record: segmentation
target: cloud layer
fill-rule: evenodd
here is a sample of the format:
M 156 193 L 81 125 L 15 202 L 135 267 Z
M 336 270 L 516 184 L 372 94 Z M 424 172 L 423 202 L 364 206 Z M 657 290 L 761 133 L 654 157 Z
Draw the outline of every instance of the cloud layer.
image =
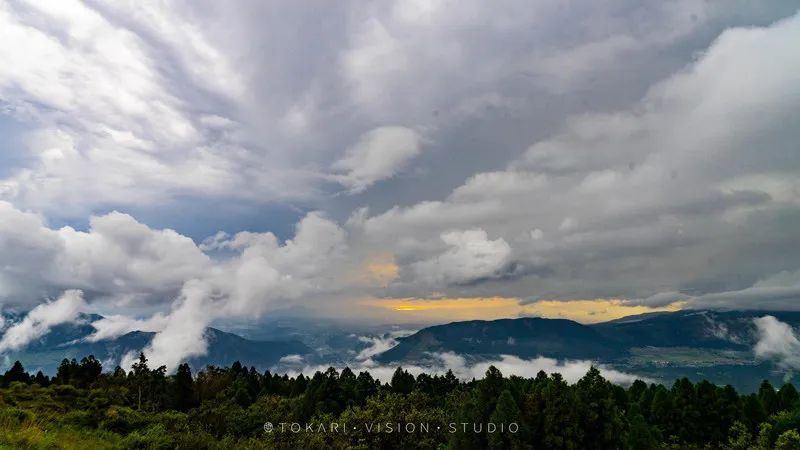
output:
M 800 342 L 791 326 L 779 320 L 772 316 L 767 315 L 754 320 L 758 335 L 758 340 L 753 349 L 755 354 L 758 358 L 776 361 L 777 364 L 784 369 L 795 370 L 800 368 Z
M 91 339 L 102 340 L 139 328 L 158 332 L 147 349 L 154 362 L 170 365 L 205 351 L 203 329 L 213 320 L 246 320 L 290 305 L 352 318 L 354 305 L 383 299 L 492 298 L 539 300 L 617 299 L 626 305 L 662 307 L 680 302 L 692 308 L 796 308 L 800 292 L 800 159 L 797 154 L 800 84 L 796 42 L 800 41 L 800 16 L 791 2 L 737 3 L 684 0 L 657 6 L 623 0 L 612 2 L 502 1 L 487 11 L 485 2 L 332 3 L 313 9 L 306 5 L 169 1 L 135 7 L 119 2 L 69 0 L 50 4 L 22 1 L 0 4 L 0 94 L 0 303 L 28 310 L 47 298 L 82 289 L 88 309 L 106 314 Z M 209 218 L 225 218 L 226 229 L 210 237 L 193 235 L 190 227 Z M 49 322 L 33 321 L 25 335 L 37 335 Z M 292 211 L 283 217 L 270 208 Z
M 559 361 L 555 359 L 542 357 L 527 359 L 523 359 L 509 355 L 501 355 L 499 359 L 468 363 L 464 356 L 449 352 L 430 355 L 435 362 L 430 365 L 421 366 L 415 365 L 403 365 L 403 369 L 415 375 L 422 373 L 443 375 L 450 369 L 457 378 L 466 381 L 483 378 L 490 366 L 495 366 L 505 376 L 517 376 L 529 378 L 533 378 L 541 371 L 548 373 L 560 373 L 568 383 L 576 383 L 593 366 L 597 367 L 605 378 L 615 384 L 628 385 L 639 379 L 650 382 L 654 380 L 632 374 L 618 371 L 603 365 L 598 365 L 586 360 L 571 360 Z M 380 365 L 371 360 L 367 360 L 363 362 L 347 365 L 354 371 L 368 371 L 372 376 L 385 383 L 391 382 L 392 377 L 398 366 Z M 289 369 L 289 373 L 294 374 L 302 373 L 309 376 L 318 371 L 324 372 L 329 366 L 304 366 L 300 369 Z
M 80 290 L 68 290 L 59 298 L 51 302 L 41 304 L 30 310 L 22 320 L 8 327 L 0 340 L 0 354 L 10 351 L 18 350 L 48 333 L 51 327 L 61 324 L 75 321 L 81 312 L 85 311 L 87 307 Z

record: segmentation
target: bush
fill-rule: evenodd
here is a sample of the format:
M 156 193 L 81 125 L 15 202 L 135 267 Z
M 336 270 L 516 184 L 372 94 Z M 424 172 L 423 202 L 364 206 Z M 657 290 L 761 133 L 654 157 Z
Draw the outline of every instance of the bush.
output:
M 190 431 L 189 423 L 187 415 L 184 413 L 176 411 L 165 411 L 155 415 L 151 422 L 161 424 L 168 431 L 173 433 L 180 432 L 186 432 Z
M 172 435 L 170 435 L 162 424 L 155 424 L 144 429 L 129 434 L 122 442 L 123 448 L 130 449 L 168 450 L 176 448 L 176 443 Z
M 117 406 L 113 406 L 106 411 L 104 418 L 100 425 L 102 429 L 122 434 L 126 434 L 142 428 L 147 425 L 147 420 L 145 416 L 139 412 L 127 407 Z
M 61 422 L 68 425 L 73 425 L 78 427 L 95 428 L 98 424 L 95 416 L 90 411 L 80 410 L 74 410 L 66 413 L 61 417 Z
M 36 418 L 35 414 L 29 411 L 14 407 L 8 407 L 0 409 L 0 424 L 6 425 L 18 425 L 27 422 L 34 422 Z

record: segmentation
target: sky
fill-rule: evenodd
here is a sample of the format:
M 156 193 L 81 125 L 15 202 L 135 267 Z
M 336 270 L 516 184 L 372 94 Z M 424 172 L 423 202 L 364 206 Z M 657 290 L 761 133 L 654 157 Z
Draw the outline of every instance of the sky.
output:
M 82 312 L 101 313 L 94 339 L 107 339 L 135 329 L 158 332 L 146 351 L 168 366 L 205 351 L 204 328 L 212 322 L 252 322 L 284 312 L 369 323 L 429 322 L 538 315 L 594 322 L 651 311 L 693 308 L 800 309 L 800 16 L 797 2 L 705 1 L 436 1 L 339 2 L 187 1 L 127 2 L 98 0 L 46 2 L 12 0 L 0 3 L 0 193 L 0 305 L 5 310 L 31 311 L 26 326 L 0 341 L 0 349 L 20 347 L 55 324 L 72 321 Z

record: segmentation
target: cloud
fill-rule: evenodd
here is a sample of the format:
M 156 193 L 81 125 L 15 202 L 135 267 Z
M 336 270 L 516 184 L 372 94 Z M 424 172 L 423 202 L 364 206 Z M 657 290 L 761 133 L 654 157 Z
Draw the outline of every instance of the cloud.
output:
M 718 292 L 695 297 L 687 305 L 694 309 L 710 308 L 715 309 L 733 309 L 798 310 L 797 300 L 800 296 L 800 286 L 793 286 L 789 287 L 755 287 L 734 291 Z
M 798 131 L 786 119 L 798 115 L 797 86 L 792 74 L 800 70 L 789 42 L 800 35 L 800 15 L 763 27 L 726 29 L 696 60 L 649 88 L 637 103 L 614 112 L 582 113 L 569 118 L 559 132 L 533 143 L 504 169 L 476 173 L 442 199 L 405 204 L 363 216 L 359 223 L 370 242 L 391 242 L 401 274 L 411 274 L 458 289 L 478 278 L 500 278 L 510 260 L 525 273 L 498 284 L 473 286 L 470 295 L 557 299 L 614 298 L 664 305 L 667 300 L 712 299 L 711 295 L 742 291 L 768 275 L 800 267 L 796 230 L 800 222 L 800 205 L 786 191 L 798 168 L 792 145 Z M 454 229 L 480 230 L 493 238 L 482 264 L 462 264 L 462 270 L 441 269 L 440 258 L 451 267 L 474 260 L 460 243 L 432 256 L 442 234 Z M 389 289 L 397 297 L 425 296 L 419 288 L 402 277 Z M 794 289 L 780 288 L 757 294 L 790 298 Z M 675 292 L 681 295 L 655 295 L 661 292 Z M 765 149 L 756 156 L 753 147 Z M 530 229 L 539 230 L 533 240 Z
M 759 318 L 753 319 L 755 325 L 758 333 L 758 340 L 753 349 L 756 357 L 769 360 L 774 360 L 781 367 L 785 369 L 800 369 L 800 342 L 791 326 L 781 321 L 772 316 L 766 315 Z
M 166 366 L 169 371 L 174 371 L 180 363 L 190 358 L 206 354 L 208 343 L 205 337 L 207 325 L 216 317 L 225 316 L 219 311 L 215 311 L 211 297 L 212 293 L 200 281 L 190 281 L 184 287 L 178 300 L 173 304 L 172 309 L 166 317 L 163 328 L 155 334 L 152 341 L 142 350 L 155 367 Z M 137 352 L 128 352 L 120 362 L 120 366 L 129 371 L 136 359 Z
M 334 223 L 317 213 L 309 213 L 296 227 L 295 237 L 281 245 L 272 233 L 240 232 L 219 245 L 237 251 L 233 257 L 218 264 L 203 276 L 186 281 L 166 316 L 155 315 L 148 322 L 157 321 L 160 327 L 149 344 L 142 350 L 155 366 L 165 365 L 169 370 L 174 370 L 180 362 L 192 357 L 205 354 L 208 344 L 205 335 L 207 326 L 216 319 L 258 317 L 268 310 L 286 302 L 324 292 L 332 292 L 338 289 L 343 269 L 338 264 L 345 255 L 347 246 L 345 232 Z M 128 367 L 135 361 L 135 354 L 131 353 L 121 360 L 122 367 Z
M 625 305 L 638 305 L 652 307 L 663 307 L 679 302 L 683 302 L 690 299 L 692 297 L 678 292 L 664 292 L 662 293 L 658 293 L 642 299 L 630 299 L 625 301 Z
M 163 330 L 167 325 L 166 315 L 157 313 L 147 319 L 136 319 L 117 314 L 113 315 L 105 316 L 101 319 L 91 322 L 96 331 L 85 338 L 88 342 L 94 342 L 111 339 L 134 331 L 155 332 Z
M 304 360 L 303 356 L 298 354 L 291 354 L 280 358 L 279 363 L 286 364 L 295 364 L 302 363 Z
M 17 350 L 24 347 L 33 341 L 47 334 L 52 327 L 60 324 L 73 322 L 78 318 L 80 313 L 85 311 L 87 306 L 83 298 L 83 293 L 78 290 L 67 290 L 55 301 L 41 304 L 32 309 L 22 320 L 8 327 L 0 340 L 0 353 Z
M 351 193 L 362 192 L 377 181 L 392 177 L 420 153 L 421 139 L 417 132 L 409 128 L 396 126 L 384 126 L 372 130 L 362 135 L 356 144 L 348 148 L 343 158 L 335 162 L 331 168 L 344 173 L 334 178 L 340 183 L 348 188 Z
M 203 325 L 192 322 L 195 307 L 211 318 L 252 317 L 291 302 L 344 314 L 362 298 L 425 298 L 435 291 L 451 298 L 622 299 L 659 305 L 681 294 L 690 306 L 708 307 L 773 305 L 792 308 L 797 286 L 781 280 L 800 267 L 797 140 L 798 93 L 796 49 L 800 20 L 793 5 L 680 1 L 665 7 L 623 2 L 506 2 L 487 15 L 483 2 L 361 4 L 289 5 L 276 14 L 258 2 L 235 5 L 201 0 L 191 5 L 170 2 L 140 7 L 108 2 L 9 3 L 0 5 L 0 42 L 24 42 L 0 47 L 0 128 L 7 137 L 0 146 L 0 267 L 0 298 L 4 304 L 29 306 L 69 289 L 82 289 L 90 306 L 119 315 L 98 325 L 95 340 L 141 326 L 162 333 L 151 349 L 162 363 L 203 351 Z M 222 232 L 204 241 L 181 227 L 171 231 L 164 223 L 197 223 L 198 211 L 232 217 Z M 291 223 L 268 212 L 274 201 L 293 211 L 324 210 L 304 216 L 291 238 Z M 376 255 L 388 255 L 377 276 L 352 279 Z M 295 30 L 325 17 L 327 28 L 297 36 Z M 396 176 L 413 165 L 414 177 Z M 360 195 L 333 195 L 343 188 Z
M 459 230 L 442 233 L 440 238 L 450 248 L 443 253 L 433 258 L 415 263 L 410 266 L 414 278 L 435 284 L 439 283 L 450 284 L 463 284 L 485 279 L 498 278 L 507 274 L 511 263 L 511 248 L 503 238 L 490 240 L 486 231 L 479 229 Z
M 413 334 L 414 330 L 398 330 L 379 336 L 359 336 L 359 341 L 369 345 L 359 352 L 355 358 L 358 361 L 365 361 L 396 346 L 398 342 L 396 338 L 407 336 Z
M 518 194 L 525 194 L 531 191 L 544 188 L 546 187 L 547 177 L 543 175 L 527 172 L 505 171 L 480 173 L 472 176 L 462 185 L 456 188 L 452 194 L 452 198 L 461 200 L 476 199 L 485 199 L 494 195 L 501 195 L 508 196 Z
M 152 6 L 124 12 L 122 7 L 103 10 L 78 1 L 68 0 L 57 5 L 27 4 L 5 4 L 0 9 L 0 26 L 3 42 L 22 42 L 26 45 L 3 45 L 0 54 L 5 61 L 15 61 L 0 70 L 0 92 L 5 112 L 30 127 L 25 143 L 30 153 L 30 164 L 0 182 L 0 195 L 31 207 L 53 211 L 85 211 L 98 204 L 153 202 L 166 192 L 202 191 L 207 193 L 226 189 L 236 182 L 229 171 L 236 165 L 223 154 L 234 145 L 230 140 L 213 138 L 211 127 L 203 126 L 200 116 L 186 107 L 185 100 L 164 82 L 167 67 L 158 61 L 176 62 L 189 72 L 182 82 L 208 90 L 225 97 L 236 96 L 241 90 L 238 76 L 225 59 L 194 26 L 182 20 L 178 25 L 167 6 Z M 163 39 L 158 43 L 177 57 L 156 58 L 156 50 L 144 35 L 136 33 L 134 24 L 149 24 L 151 34 Z M 130 27 L 126 29 L 114 20 L 115 14 L 124 14 Z M 177 153 L 181 154 L 180 162 L 172 158 Z
M 444 375 L 450 369 L 458 379 L 466 381 L 483 378 L 486 372 L 490 366 L 495 366 L 507 377 L 512 375 L 533 378 L 541 371 L 548 373 L 560 373 L 568 383 L 575 383 L 593 366 L 598 368 L 603 376 L 614 384 L 627 385 L 638 379 L 650 382 L 654 380 L 613 369 L 609 367 L 582 360 L 568 360 L 560 361 L 555 359 L 542 357 L 524 359 L 509 355 L 501 355 L 496 359 L 469 363 L 463 356 L 451 352 L 431 354 L 432 362 L 425 365 L 407 364 L 399 365 L 405 370 L 415 375 L 423 373 Z M 372 376 L 385 383 L 389 383 L 398 365 L 379 365 L 369 358 L 368 360 L 348 365 L 354 371 L 368 371 Z M 290 369 L 289 373 L 293 375 L 300 373 L 311 375 L 316 372 L 326 370 L 328 366 L 307 366 L 299 370 Z
M 169 229 L 156 230 L 138 222 L 131 216 L 115 212 L 91 218 L 88 231 L 79 231 L 66 227 L 56 230 L 47 227 L 40 216 L 18 210 L 8 203 L 0 202 L 0 277 L 5 303 L 26 306 L 38 299 L 37 292 L 59 292 L 69 287 L 79 287 L 91 292 L 90 303 L 92 309 L 130 310 L 134 314 L 156 309 L 148 318 L 138 319 L 122 314 L 113 314 L 92 324 L 96 331 L 86 339 L 92 342 L 111 338 L 136 330 L 157 332 L 145 351 L 154 363 L 167 365 L 172 371 L 181 361 L 206 352 L 205 329 L 213 319 L 255 317 L 279 305 L 322 292 L 335 292 L 343 287 L 350 267 L 347 263 L 347 234 L 342 228 L 319 213 L 309 213 L 297 224 L 294 237 L 281 243 L 273 233 L 242 232 L 218 239 L 218 247 L 227 252 L 212 259 L 189 238 Z M 86 311 L 80 291 L 68 290 L 58 301 L 37 306 L 19 326 L 10 328 L 4 336 L 4 348 L 20 348 L 46 331 L 55 322 L 39 315 L 53 313 L 69 322 L 68 312 Z
M 11 303 L 28 304 L 39 299 L 42 292 L 53 293 L 72 288 L 79 288 L 97 295 L 107 295 L 124 304 L 137 300 L 156 301 L 162 296 L 174 295 L 186 280 L 200 275 L 211 267 L 211 260 L 189 238 L 169 229 L 155 230 L 135 220 L 132 216 L 115 212 L 91 217 L 88 231 L 79 231 L 67 226 L 56 230 L 48 227 L 41 216 L 19 210 L 9 203 L 0 201 L 0 260 L 2 264 L 0 270 L 0 295 Z
M 792 10 L 783 5 L 723 5 L 683 0 L 667 8 L 626 1 L 609 5 L 584 0 L 566 8 L 554 1 L 510 1 L 494 9 L 488 20 L 483 1 L 464 1 L 454 8 L 445 1 L 424 6 L 399 0 L 379 7 L 362 1 L 314 8 L 299 4 L 283 7 L 278 15 L 268 5 L 240 2 L 233 6 L 205 0 L 191 3 L 165 2 L 141 6 L 118 2 L 65 0 L 54 6 L 25 1 L 2 5 L 0 12 L 0 41 L 26 43 L 0 47 L 0 58 L 8 62 L 0 71 L 2 111 L 20 130 L 22 159 L 13 161 L 0 183 L 3 197 L 23 207 L 76 218 L 101 208 L 134 205 L 145 207 L 192 197 L 230 198 L 255 202 L 325 198 L 331 174 L 324 170 L 341 158 L 338 149 L 347 147 L 365 131 L 384 124 L 405 124 L 418 130 L 438 131 L 443 138 L 469 120 L 487 116 L 487 111 L 523 113 L 526 123 L 544 123 L 563 116 L 568 108 L 545 106 L 557 94 L 568 101 L 623 97 L 624 88 L 646 84 L 677 67 L 688 49 L 698 49 L 725 24 L 763 24 Z M 359 190 L 381 177 L 390 176 L 409 153 L 387 155 L 392 164 L 344 164 L 343 182 L 348 189 Z M 517 141 L 508 133 L 497 132 L 488 130 L 497 151 L 506 156 Z M 328 26 L 298 38 L 293 31 L 319 21 L 329 17 Z M 474 168 L 465 163 L 448 169 L 466 177 Z M 535 125 L 514 134 L 528 136 L 539 131 Z M 455 139 L 446 145 L 461 152 Z
M 791 271 L 785 270 L 767 276 L 758 280 L 751 286 L 743 289 L 711 293 L 689 298 L 687 306 L 694 309 L 708 308 L 713 309 L 745 309 L 768 310 L 798 310 L 797 300 L 800 296 L 800 271 Z

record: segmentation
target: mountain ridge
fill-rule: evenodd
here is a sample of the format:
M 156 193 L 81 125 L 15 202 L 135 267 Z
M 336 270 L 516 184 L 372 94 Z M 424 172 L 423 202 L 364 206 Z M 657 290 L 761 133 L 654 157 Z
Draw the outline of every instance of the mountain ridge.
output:
M 96 330 L 89 323 L 103 317 L 98 315 L 84 315 L 77 322 L 57 325 L 51 328 L 48 333 L 28 344 L 25 348 L 6 353 L 6 361 L 20 360 L 31 371 L 41 370 L 47 374 L 53 374 L 63 359 L 81 358 L 92 354 L 105 365 L 107 370 L 112 369 L 126 353 L 140 351 L 148 345 L 155 333 L 146 331 L 134 330 L 111 339 L 106 339 L 92 342 L 86 338 Z M 297 339 L 277 340 L 252 340 L 208 326 L 204 335 L 208 343 L 208 352 L 204 355 L 190 358 L 188 362 L 193 368 L 197 369 L 212 365 L 229 365 L 237 360 L 248 366 L 253 366 L 261 370 L 269 369 L 283 357 L 292 354 L 308 354 L 311 349 Z

